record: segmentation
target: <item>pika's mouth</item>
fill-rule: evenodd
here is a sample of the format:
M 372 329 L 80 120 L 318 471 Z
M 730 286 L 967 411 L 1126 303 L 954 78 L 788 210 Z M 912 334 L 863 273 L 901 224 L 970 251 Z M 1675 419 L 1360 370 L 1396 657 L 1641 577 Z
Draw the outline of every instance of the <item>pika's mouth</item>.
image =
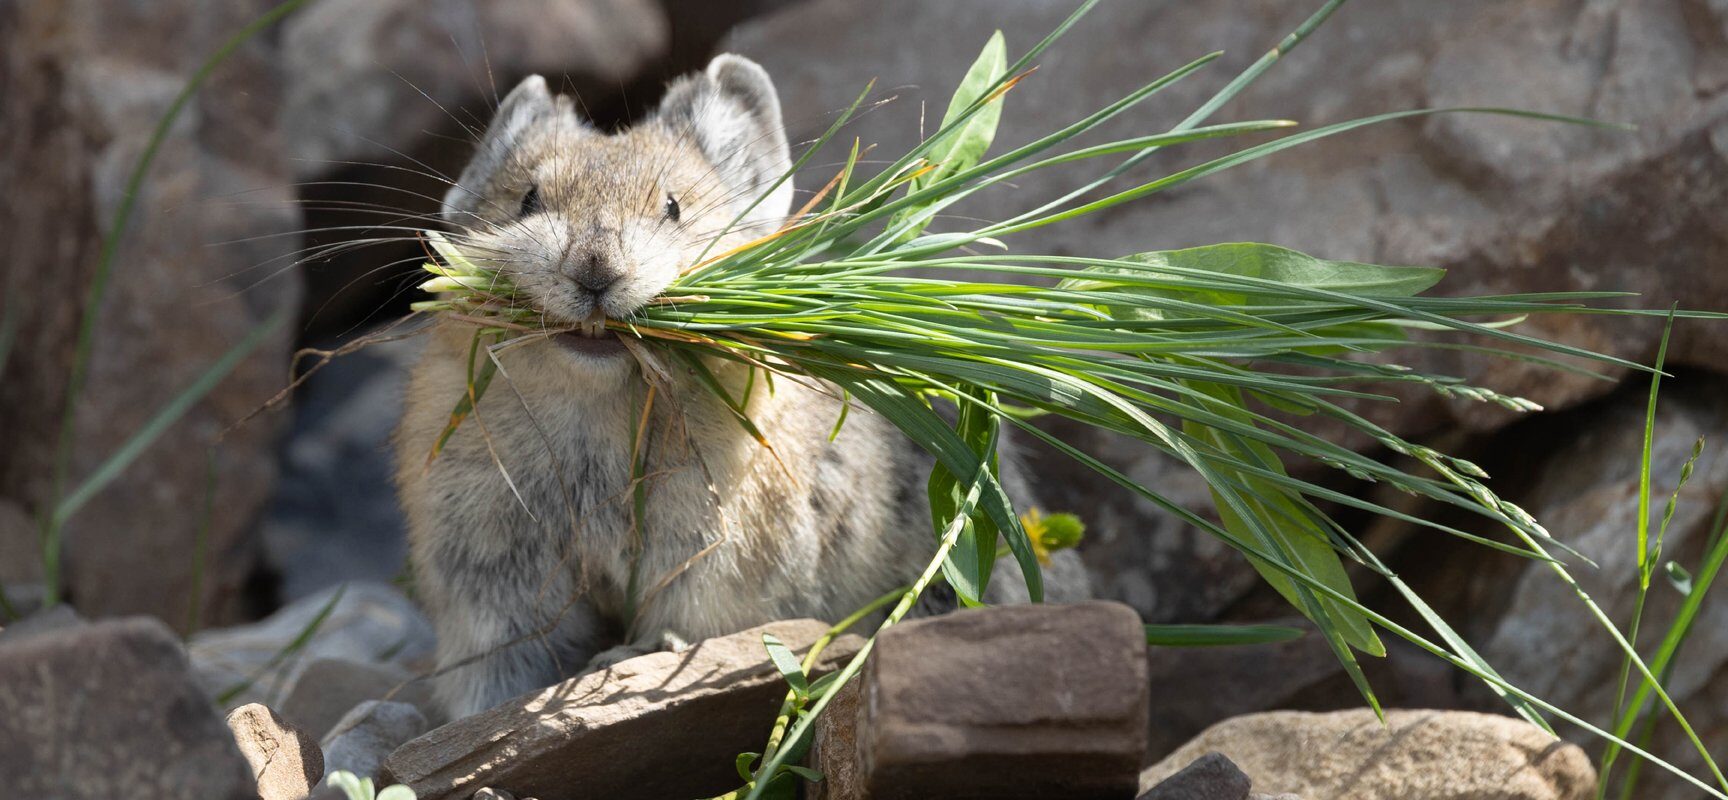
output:
M 626 354 L 626 349 L 615 332 L 606 329 L 606 318 L 602 312 L 597 311 L 585 320 L 577 324 L 574 329 L 557 334 L 554 338 L 560 346 L 569 351 L 583 355 L 595 357 Z

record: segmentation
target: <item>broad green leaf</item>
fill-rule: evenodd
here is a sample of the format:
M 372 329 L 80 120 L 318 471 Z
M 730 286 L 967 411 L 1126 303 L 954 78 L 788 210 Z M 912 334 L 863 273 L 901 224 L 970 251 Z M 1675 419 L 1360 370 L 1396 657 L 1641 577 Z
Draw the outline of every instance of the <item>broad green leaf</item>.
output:
M 1082 275 L 1063 281 L 1058 288 L 1076 290 L 1114 289 L 1218 306 L 1290 305 L 1313 301 L 1293 300 L 1287 295 L 1272 297 L 1244 288 L 1232 291 L 1214 284 L 1204 288 L 1184 286 L 1192 281 L 1177 272 L 1161 271 L 1173 267 L 1181 271 L 1198 270 L 1224 276 L 1242 276 L 1369 297 L 1394 298 L 1414 296 L 1434 286 L 1445 275 L 1442 269 L 1426 267 L 1388 266 L 1322 259 L 1280 246 L 1256 243 L 1229 243 L 1177 250 L 1148 252 L 1128 256 L 1121 260 L 1141 264 L 1143 268 L 1125 265 L 1085 268 Z M 1127 286 L 1110 281 L 1111 275 L 1141 278 L 1160 275 L 1168 277 L 1169 287 Z M 1164 319 L 1163 313 L 1134 307 L 1112 308 L 1112 315 L 1124 319 Z
M 1214 625 L 1210 624 L 1176 625 L 1155 625 L 1149 624 L 1144 626 L 1148 645 L 1166 647 L 1202 647 L 1264 644 L 1288 641 L 1301 637 L 1306 633 L 1302 629 L 1282 626 L 1258 625 Z
M 987 96 L 1003 78 L 1006 69 L 1005 40 L 1000 30 L 994 32 L 956 90 L 945 113 L 939 131 L 954 127 L 931 150 L 926 158 L 936 164 L 936 169 L 912 181 L 914 191 L 977 164 L 993 140 L 1001 114 L 1001 95 Z M 962 123 L 961 118 L 973 105 L 982 102 L 982 106 Z
M 785 644 L 771 634 L 764 633 L 762 637 L 768 653 L 776 668 L 798 694 L 806 694 L 808 690 L 808 683 L 799 660 Z
M 1224 463 L 1212 467 L 1246 490 L 1240 498 L 1243 506 L 1304 572 L 1353 601 L 1355 596 L 1342 562 L 1326 532 L 1304 500 L 1283 485 Z M 1184 432 L 1239 460 L 1280 475 L 1286 474 L 1280 459 L 1267 445 L 1216 428 L 1185 420 Z M 1330 599 L 1318 600 L 1330 622 L 1336 623 L 1343 639 L 1353 647 L 1376 656 L 1386 653 L 1367 619 L 1349 605 Z M 1305 615 L 1314 616 L 1299 596 L 1298 586 L 1287 575 L 1251 555 L 1248 560 L 1273 587 Z M 1225 416 L 1251 422 L 1238 389 L 1200 382 L 1189 382 L 1191 386 L 1239 409 L 1219 412 Z M 1212 486 L 1215 503 L 1225 528 L 1248 540 L 1254 537 L 1250 526 L 1236 508 L 1219 496 L 1219 487 Z M 1314 619 L 1324 630 L 1328 620 Z
M 416 795 L 412 789 L 405 785 L 394 785 L 384 789 L 377 794 L 376 800 L 417 800 Z
M 994 32 L 954 93 L 926 157 L 933 167 L 908 183 L 908 192 L 913 193 L 976 165 L 993 141 L 1002 111 L 1002 94 L 995 89 L 1004 77 L 1006 67 L 1005 42 L 1000 30 Z M 888 226 L 891 230 L 912 220 L 928 203 L 902 209 Z M 926 219 L 909 226 L 899 235 L 902 241 L 916 237 L 927 223 Z
M 1000 531 L 985 512 L 976 508 L 965 522 L 958 538 L 943 564 L 944 575 L 954 589 L 959 600 L 968 607 L 980 606 L 996 557 L 996 542 Z M 960 409 L 955 431 L 974 454 L 988 462 L 992 474 L 996 469 L 996 447 L 999 423 L 995 416 L 984 412 L 975 403 L 966 403 Z M 962 507 L 965 486 L 940 462 L 933 466 L 928 483 L 928 490 L 932 521 L 936 534 L 940 535 Z

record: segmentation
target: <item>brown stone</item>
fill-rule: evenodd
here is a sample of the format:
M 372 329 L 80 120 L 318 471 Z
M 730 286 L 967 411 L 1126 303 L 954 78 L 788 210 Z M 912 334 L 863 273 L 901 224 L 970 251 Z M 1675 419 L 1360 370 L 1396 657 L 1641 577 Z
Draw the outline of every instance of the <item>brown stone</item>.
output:
M 1338 800 L 1583 800 L 1594 795 L 1595 773 L 1585 752 L 1519 719 L 1481 713 L 1414 710 L 1389 710 L 1384 726 L 1368 708 L 1328 713 L 1270 712 L 1234 718 L 1214 726 L 1141 774 L 1140 785 L 1148 790 L 1204 753 L 1223 753 L 1249 775 L 1255 789 L 1267 793 L 1293 793 L 1303 797 Z
M 547 800 L 621 796 L 662 797 L 715 795 L 739 786 L 733 761 L 740 752 L 761 749 L 787 687 L 763 648 L 763 633 L 771 633 L 795 651 L 803 651 L 829 627 L 815 620 L 782 621 L 697 643 L 681 653 L 661 652 L 641 656 L 512 700 L 485 712 L 450 723 L 403 745 L 385 760 L 385 778 L 414 788 L 420 800 L 464 799 L 483 786 Z M 830 670 L 854 654 L 861 640 L 850 636 L 838 639 L 824 651 L 819 672 Z
M 868 797 L 863 782 L 857 739 L 860 723 L 860 680 L 855 678 L 837 691 L 815 724 L 811 741 L 810 758 L 811 766 L 824 776 L 822 780 L 808 787 L 809 793 L 817 800 L 855 800 Z
M 261 704 L 254 703 L 237 708 L 228 714 L 226 721 L 242 754 L 249 764 L 257 782 L 257 792 L 260 800 L 299 800 L 309 794 L 325 774 L 323 756 L 316 739 L 305 732 L 285 722 L 272 710 Z
M 146 617 L 92 623 L 18 638 L 0 645 L 0 783 L 8 797 L 50 797 L 68 800 L 187 800 L 256 800 L 252 776 L 228 729 L 193 680 L 178 639 L 161 622 Z
M 1132 797 L 1146 739 L 1146 670 L 1144 630 L 1135 611 L 1119 603 L 1091 602 L 1063 606 L 1025 605 L 963 611 L 895 626 L 884 633 L 864 671 L 863 704 L 857 740 L 865 796 L 879 800 L 921 797 L 973 798 Z

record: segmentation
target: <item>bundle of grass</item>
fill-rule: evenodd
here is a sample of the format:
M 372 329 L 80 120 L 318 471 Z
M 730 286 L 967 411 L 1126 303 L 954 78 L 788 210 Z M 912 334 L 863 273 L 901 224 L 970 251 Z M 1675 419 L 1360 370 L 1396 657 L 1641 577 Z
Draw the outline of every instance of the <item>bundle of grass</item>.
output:
M 946 580 L 965 604 L 979 604 L 1002 541 L 1018 562 L 1033 598 L 1040 597 L 1039 550 L 997 479 L 996 450 L 1004 425 L 1036 439 L 1243 552 L 1266 580 L 1316 625 L 1371 705 L 1379 707 L 1355 653 L 1385 654 L 1375 626 L 1411 641 L 1486 682 L 1522 715 L 1545 728 L 1547 712 L 1649 755 L 1506 682 L 1403 582 L 1322 507 L 1337 506 L 1383 515 L 1550 565 L 1563 580 L 1572 580 L 1555 553 L 1571 552 L 1525 512 L 1494 494 L 1476 465 L 1404 439 L 1350 409 L 1354 403 L 1392 400 L 1378 388 L 1402 382 L 1523 412 L 1536 404 L 1364 355 L 1421 347 L 1448 347 L 1563 366 L 1542 352 L 1648 372 L 1642 365 L 1518 333 L 1515 323 L 1534 313 L 1671 314 L 1590 306 L 1618 294 L 1582 293 L 1480 297 L 1429 297 L 1443 271 L 1324 260 L 1270 245 L 1245 243 L 1097 258 L 1016 254 L 1002 243 L 1014 234 L 1102 211 L 1319 138 L 1440 109 L 1383 114 L 1272 139 L 1096 199 L 1083 199 L 1162 148 L 1291 127 L 1284 119 L 1205 125 L 1204 121 L 1323 21 L 1336 0 L 1172 130 L 1073 149 L 1063 146 L 1205 66 L 1216 54 L 1194 61 L 1074 123 L 1006 153 L 986 158 L 1006 94 L 1031 72 L 1033 61 L 1094 4 L 1089 2 L 1012 65 L 999 35 L 993 37 L 961 83 L 938 130 L 878 173 L 860 174 L 860 144 L 853 142 L 842 168 L 787 225 L 765 237 L 691 263 L 658 301 L 627 318 L 589 320 L 619 333 L 651 380 L 663 358 L 689 366 L 759 440 L 742 397 L 730 396 L 706 364 L 724 358 L 796 380 L 815 380 L 891 421 L 936 458 L 930 484 L 940 548 L 916 584 L 881 599 L 835 630 L 885 607 L 892 626 L 933 580 Z M 437 257 L 422 288 L 441 295 L 414 308 L 475 323 L 469 383 L 431 457 L 461 422 L 496 373 L 495 351 L 523 338 L 553 334 L 515 290 L 505 269 L 471 258 L 444 237 L 427 234 Z M 1033 423 L 1050 414 L 1144 442 L 1198 472 L 1209 484 L 1220 522 L 1214 524 Z M 925 232 L 933 218 L 964 198 L 1034 171 L 1115 156 L 1127 158 L 1078 190 L 1006 220 L 959 231 Z M 850 678 L 869 655 L 870 644 L 834 677 L 810 684 L 790 652 L 773 653 L 794 688 L 766 750 L 744 773 L 751 798 L 787 784 L 789 764 L 834 688 Z M 1305 460 L 1474 513 L 1510 530 L 1514 544 L 1479 536 L 1290 474 L 1288 459 Z M 1374 572 L 1412 605 L 1438 638 L 1433 641 L 1360 604 L 1345 573 L 1346 559 Z M 1325 417 L 1418 464 L 1410 470 L 1382 463 L 1290 423 L 1290 414 Z M 1584 597 L 1676 720 L 1685 721 L 1618 630 Z M 869 94 L 868 88 L 794 164 L 794 172 L 831 141 Z M 1564 118 L 1502 109 L 1449 109 L 1555 120 Z M 958 408 L 957 421 L 936 411 L 943 402 Z

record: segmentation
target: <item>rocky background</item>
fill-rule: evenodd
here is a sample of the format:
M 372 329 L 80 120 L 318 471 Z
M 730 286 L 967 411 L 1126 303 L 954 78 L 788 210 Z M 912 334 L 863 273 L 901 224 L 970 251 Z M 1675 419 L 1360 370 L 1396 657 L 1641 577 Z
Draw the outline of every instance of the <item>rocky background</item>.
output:
M 402 524 L 389 489 L 385 443 L 411 342 L 392 343 L 337 360 L 279 409 L 228 430 L 284 386 L 296 347 L 336 347 L 404 311 L 417 247 L 367 227 L 430 212 L 499 91 L 531 72 L 542 72 L 606 128 L 652 109 L 662 82 L 728 49 L 759 59 L 776 78 L 794 143 L 818 134 L 870 77 L 893 100 L 848 131 L 894 154 L 915 140 L 921 116 L 935 117 L 991 27 L 1002 27 L 1013 51 L 1031 45 L 1072 7 L 1052 0 L 750 0 L 316 0 L 238 50 L 191 100 L 146 181 L 103 305 L 81 307 L 104 235 L 154 123 L 204 57 L 270 2 L 23 0 L 0 3 L 0 234 L 10 245 L 0 268 L 0 579 L 15 605 L 32 606 L 42 584 L 34 519 L 47 503 L 77 328 L 86 313 L 98 316 L 89 383 L 75 407 L 74 485 L 237 340 L 282 308 L 297 314 L 67 525 L 64 555 L 68 597 L 85 617 L 151 614 L 178 631 L 251 621 L 295 600 L 303 619 L 341 582 L 373 580 L 358 619 L 393 619 L 414 613 L 383 585 L 403 572 Z M 1165 195 L 1013 242 L 1020 250 L 1109 255 L 1232 240 L 1266 241 L 1337 259 L 1446 266 L 1449 293 L 1632 290 L 1646 307 L 1728 308 L 1728 7 L 1719 0 L 1390 1 L 1353 3 L 1217 118 L 1291 118 L 1312 125 L 1416 106 L 1506 105 L 1637 125 L 1628 132 L 1459 115 L 1379 126 L 1283 153 Z M 1365 412 L 1402 434 L 1473 458 L 1495 476 L 1495 487 L 1601 566 L 1578 575 L 1616 621 L 1630 618 L 1643 382 L 1594 379 L 1435 349 L 1418 366 L 1538 401 L 1549 410 L 1525 417 L 1416 391 Z M 1218 0 L 1206 3 L 1105 2 L 1008 97 L 998 147 L 1018 145 L 1214 48 L 1227 52 L 1217 64 L 1114 122 L 1112 134 L 1166 128 L 1279 39 L 1318 4 L 1288 0 Z M 1511 680 L 1593 721 L 1607 718 L 1619 659 L 1566 588 L 1537 566 L 1385 521 L 1355 520 L 1370 542 Z M 1048 506 L 1083 511 L 1091 528 L 1084 551 L 1100 596 L 1127 604 L 1149 622 L 1258 621 L 1288 613 L 1232 551 L 1044 454 Z M 1330 710 L 1360 704 L 1322 642 L 1309 639 L 1271 647 L 1149 653 L 1149 764 L 1219 720 L 1268 709 Z M 1667 551 L 1684 566 L 1698 563 L 1716 502 L 1728 489 L 1728 338 L 1719 324 L 1676 326 L 1655 443 L 1655 496 L 1665 499 L 1698 438 L 1707 446 L 1678 502 Z M 1672 680 L 1674 696 L 1715 751 L 1728 754 L 1728 592 L 1706 606 Z M 1500 710 L 1472 680 L 1397 646 L 1371 673 L 1391 706 Z M 1653 359 L 1661 326 L 1599 316 L 1532 320 L 1531 331 L 1634 360 Z M 262 666 L 275 641 L 213 632 L 192 640 L 204 689 L 217 692 Z M 1199 509 L 1207 505 L 1203 484 L 1134 446 L 1087 442 L 1134 476 Z M 1079 175 L 1035 176 L 962 210 L 983 218 L 1014 212 L 1075 184 Z M 412 673 L 429 643 L 403 621 L 398 650 L 362 653 L 378 684 Z M 306 664 L 230 700 L 283 700 L 311 667 Z M 1173 170 L 1223 151 L 1205 143 L 1163 153 L 1143 170 Z M 1697 771 L 1676 730 L 1662 726 L 1653 749 Z M 1679 599 L 1658 585 L 1647 613 L 1659 632 Z M 1363 580 L 1362 594 L 1407 619 L 1385 588 Z M 1694 796 L 1652 775 L 1650 798 Z M 347 707 L 308 723 L 320 737 Z M 799 183 L 812 190 L 829 176 L 817 165 Z

